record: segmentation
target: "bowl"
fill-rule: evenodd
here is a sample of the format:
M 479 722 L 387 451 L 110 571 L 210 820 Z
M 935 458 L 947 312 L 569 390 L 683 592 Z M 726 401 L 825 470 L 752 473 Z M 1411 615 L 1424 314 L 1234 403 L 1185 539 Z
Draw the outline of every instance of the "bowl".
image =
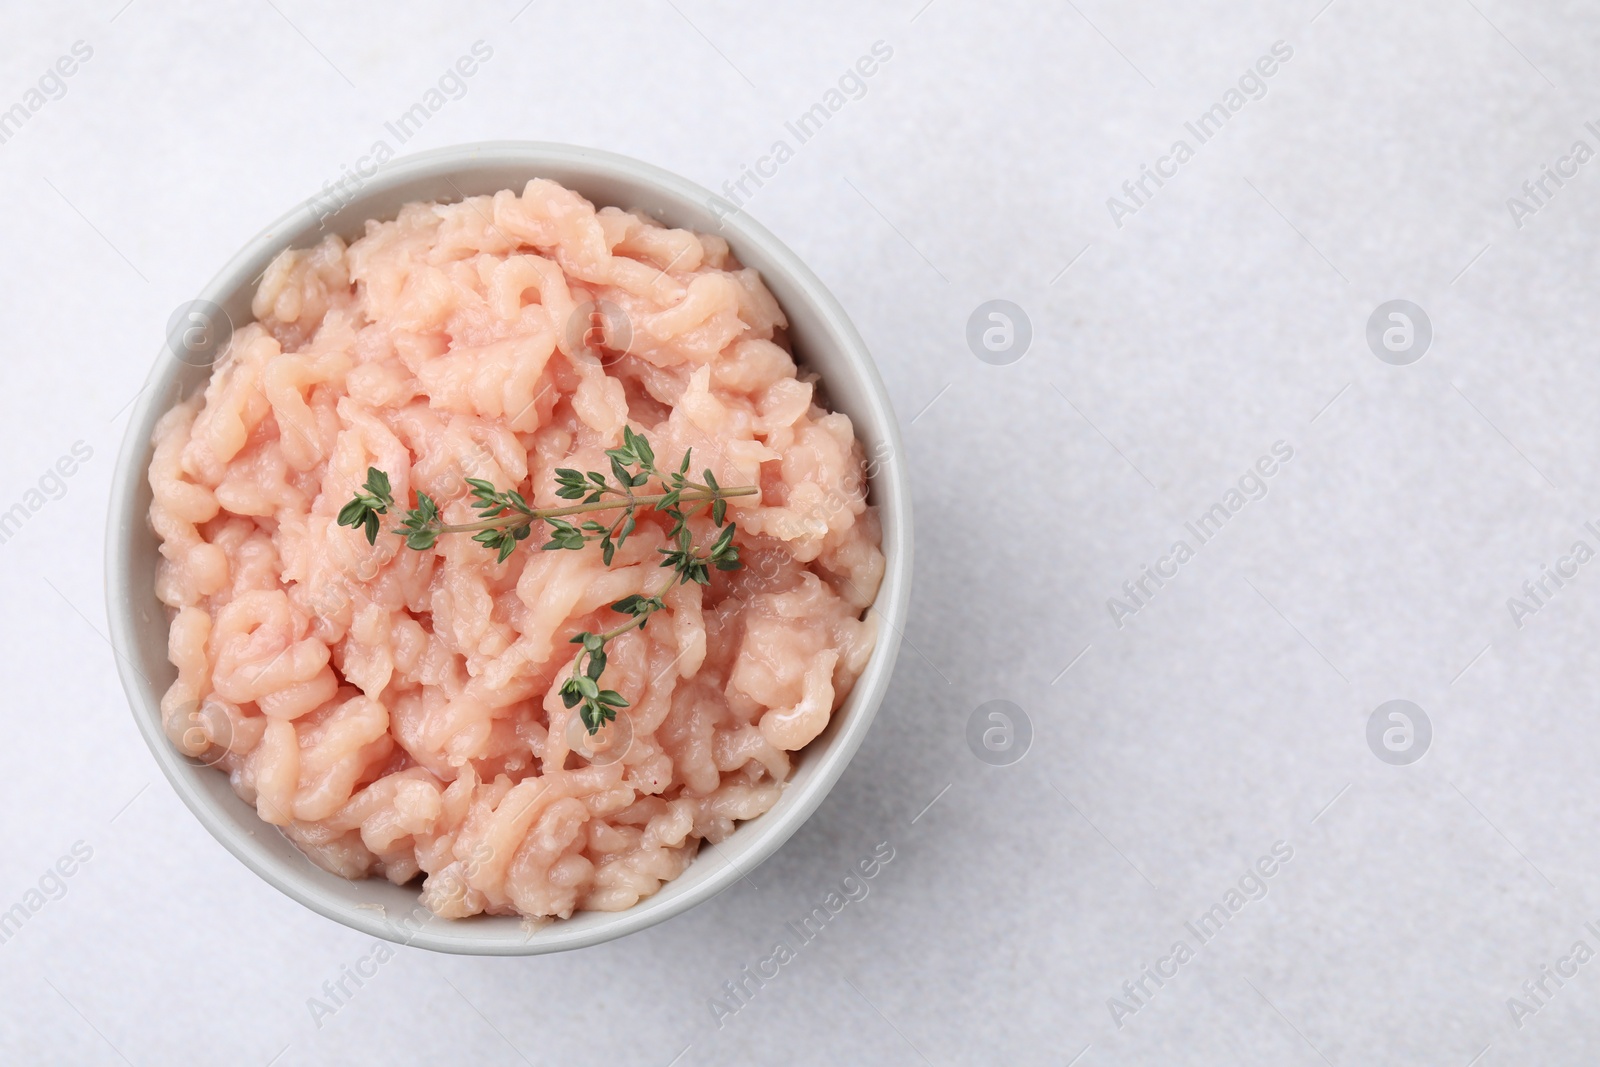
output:
M 216 840 L 260 877 L 305 906 L 363 934 L 436 951 L 480 955 L 531 955 L 595 945 L 657 924 L 719 894 L 777 850 L 819 806 L 861 744 L 889 683 L 907 613 L 911 568 L 911 502 L 899 432 L 889 398 L 865 344 L 836 298 L 790 249 L 747 214 L 692 182 L 651 165 L 608 152 L 552 143 L 490 142 L 441 149 L 398 159 L 368 176 L 358 173 L 311 196 L 254 238 L 175 316 L 169 338 L 197 308 L 214 320 L 218 307 L 234 325 L 250 322 L 250 297 L 264 269 L 283 248 L 311 246 L 331 232 L 354 240 L 368 219 L 390 219 L 409 201 L 449 201 L 521 187 L 535 176 L 555 180 L 596 203 L 644 211 L 667 225 L 721 234 L 744 265 L 757 268 L 789 319 L 797 359 L 820 376 L 832 407 L 849 415 L 872 463 L 869 493 L 881 516 L 887 572 L 873 607 L 880 633 L 868 666 L 825 732 L 795 756 L 793 773 L 777 804 L 714 848 L 703 847 L 684 873 L 626 911 L 586 912 L 536 928 L 514 916 L 440 920 L 420 904 L 418 885 L 398 886 L 380 878 L 351 881 L 323 871 L 233 793 L 226 774 L 178 752 L 163 733 L 158 704 L 176 673 L 166 659 L 168 614 L 153 592 L 159 544 L 147 518 L 152 496 L 147 477 L 155 423 L 175 402 L 204 386 L 211 369 L 171 342 L 162 350 L 131 415 L 114 475 L 107 534 L 106 577 L 107 609 L 119 673 L 141 734 L 173 789 Z

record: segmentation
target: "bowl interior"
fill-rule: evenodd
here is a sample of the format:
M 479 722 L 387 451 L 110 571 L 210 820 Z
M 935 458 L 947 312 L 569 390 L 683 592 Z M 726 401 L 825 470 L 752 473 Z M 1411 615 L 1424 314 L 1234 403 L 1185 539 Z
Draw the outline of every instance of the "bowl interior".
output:
M 879 621 L 878 643 L 867 669 L 825 732 L 796 757 L 794 773 L 777 805 L 714 848 L 704 847 L 683 875 L 625 912 L 583 912 L 532 931 L 514 916 L 440 921 L 419 904 L 416 886 L 400 887 L 381 879 L 348 881 L 318 868 L 234 794 L 225 774 L 179 755 L 161 731 L 158 702 L 176 674 L 166 657 L 168 615 L 153 593 L 158 544 L 147 518 L 152 495 L 147 478 L 154 424 L 176 401 L 203 387 L 211 368 L 182 362 L 164 347 L 131 417 L 115 473 L 107 538 L 107 605 L 119 671 L 145 741 L 180 796 L 213 835 L 258 875 L 317 912 L 369 935 L 440 951 L 502 955 L 533 954 L 595 944 L 660 922 L 722 891 L 777 849 L 815 809 L 858 748 L 887 686 L 903 631 L 910 579 L 910 503 L 898 430 L 885 390 L 865 345 L 838 303 L 815 276 L 772 234 L 707 191 L 665 171 L 611 153 L 560 145 L 505 141 L 436 151 L 396 161 L 354 190 L 344 189 L 342 206 L 324 194 L 291 211 L 248 244 L 197 297 L 219 305 L 236 325 L 249 322 L 252 293 L 268 263 L 283 248 L 311 246 L 332 231 L 350 240 L 362 235 L 366 219 L 390 219 L 408 201 L 450 201 L 522 186 L 534 176 L 554 179 L 598 205 L 642 210 L 668 225 L 722 234 L 744 265 L 758 269 L 790 320 L 797 358 L 821 376 L 831 408 L 849 414 L 873 464 L 869 488 L 882 520 L 887 572 L 873 609 Z

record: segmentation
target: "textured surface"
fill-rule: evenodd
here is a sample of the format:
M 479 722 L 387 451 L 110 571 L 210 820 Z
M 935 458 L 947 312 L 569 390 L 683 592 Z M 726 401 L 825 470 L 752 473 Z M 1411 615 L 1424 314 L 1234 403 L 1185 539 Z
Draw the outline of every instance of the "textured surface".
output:
M 1600 1031 L 1600 926 L 1593 715 L 1600 562 L 1562 564 L 1577 540 L 1599 550 L 1600 458 L 1592 300 L 1600 161 L 1561 163 L 1578 139 L 1600 151 L 1592 62 L 1600 20 L 1574 3 L 1525 9 L 1501 0 L 1126 5 L 812 4 L 763 13 L 713 3 L 396 5 L 338 14 L 295 0 L 230 7 L 116 1 L 9 13 L 0 105 L 42 103 L 0 148 L 0 186 L 11 209 L 0 265 L 9 292 L 0 424 L 5 720 L 0 796 L 9 811 L 0 910 L 18 903 L 0 951 L 0 1054 L 7 1062 L 333 1064 L 374 1053 L 492 1063 L 1319 1064 L 1580 1064 Z M 285 900 L 222 852 L 160 781 L 128 715 L 105 642 L 98 559 L 107 480 L 124 420 L 171 314 L 264 222 L 373 152 L 515 137 L 586 142 L 653 161 L 716 189 L 749 166 L 775 176 L 734 191 L 838 292 L 876 353 L 902 416 L 918 496 L 918 583 L 896 683 L 865 746 L 825 806 L 779 854 L 724 896 L 658 928 L 594 950 L 523 961 L 389 954 Z M 987 352 L 968 317 L 995 298 L 1015 302 L 1032 323 L 1026 355 Z M 1425 310 L 1432 343 L 1403 353 L 1368 344 L 1368 318 L 1393 299 Z M 1432 726 L 1406 753 L 1368 745 L 1369 717 L 1389 700 L 1414 701 Z M 426 94 L 480 38 L 495 50 L 456 100 Z M 80 39 L 94 49 L 55 100 L 25 94 Z M 1183 540 L 1192 553 L 1114 613 L 1106 603 Z M 1268 77 L 1226 96 L 1278 40 L 1293 51 Z M 876 870 L 864 899 L 829 897 L 861 861 Z M 858 83 L 839 78 L 880 40 L 894 52 Z M 419 102 L 428 114 L 404 146 L 387 126 Z M 1220 503 L 1227 520 L 1204 544 L 1186 526 Z M 1205 141 L 1186 128 L 1221 101 L 1228 121 Z M 807 942 L 799 920 L 832 902 L 839 911 Z M 1125 195 L 1145 164 L 1173 176 Z M 1577 174 L 1523 193 L 1548 164 Z M 788 125 L 820 103 L 805 140 Z M 755 991 L 733 1011 L 724 981 Z

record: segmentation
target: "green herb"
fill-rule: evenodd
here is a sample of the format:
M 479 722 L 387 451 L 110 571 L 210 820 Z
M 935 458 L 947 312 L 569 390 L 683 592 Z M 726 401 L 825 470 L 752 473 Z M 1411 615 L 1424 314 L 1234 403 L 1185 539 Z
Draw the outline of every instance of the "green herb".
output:
M 393 503 L 390 484 L 387 474 L 375 468 L 369 468 L 367 481 L 360 492 L 341 509 L 337 519 L 338 525 L 364 529 L 370 544 L 374 544 L 380 526 L 378 516 L 386 514 Z
M 628 702 L 614 691 L 598 689 L 598 681 L 606 662 L 605 646 L 615 638 L 635 628 L 643 629 L 653 613 L 664 608 L 663 596 L 677 584 L 709 584 L 709 569 L 734 570 L 741 566 L 733 539 L 736 528 L 732 523 L 725 525 L 713 545 L 703 552 L 696 550 L 682 515 L 674 509 L 661 509 L 676 519 L 675 548 L 657 550 L 664 557 L 661 567 L 673 569 L 672 577 L 660 590 L 650 595 L 633 594 L 612 604 L 612 610 L 631 617 L 629 621 L 599 635 L 584 630 L 573 637 L 571 642 L 584 646 L 574 664 L 573 672 L 560 689 L 564 704 L 569 708 L 581 704 L 580 715 L 590 734 L 596 733 L 603 723 L 615 719 L 615 708 L 627 706 Z
M 582 647 L 560 692 L 566 708 L 580 706 L 580 715 L 591 736 L 629 703 L 618 693 L 598 686 L 606 665 L 606 646 L 619 635 L 645 626 L 650 616 L 664 607 L 663 597 L 675 584 L 709 584 L 711 569 L 728 571 L 740 568 L 735 524 L 726 522 L 727 499 L 759 493 L 758 486 L 721 487 L 710 469 L 702 471 L 702 481 L 690 480 L 691 453 L 687 449 L 676 471 L 658 470 L 653 450 L 644 436 L 625 426 L 623 446 L 606 451 L 611 473 L 556 469 L 557 497 L 581 502 L 558 508 L 533 508 L 517 490 L 499 491 L 487 480 L 467 478 L 480 521 L 466 524 L 443 523 L 437 502 L 419 490 L 417 503 L 393 532 L 404 537 L 407 547 L 427 551 L 443 533 L 472 533 L 472 539 L 497 552 L 497 561 L 505 561 L 518 543 L 528 538 L 535 522 L 543 522 L 549 537 L 542 550 L 580 550 L 593 541 L 599 544 L 605 566 L 635 530 L 639 508 L 653 509 L 672 520 L 661 566 L 672 570 L 672 578 L 652 595 L 631 595 L 611 605 L 613 611 L 629 616 L 629 621 L 602 633 L 581 632 L 571 640 Z M 373 545 L 380 528 L 379 518 L 395 506 L 387 473 L 370 467 L 366 484 L 339 512 L 337 524 L 363 530 Z M 712 523 L 721 533 L 704 552 L 696 548 L 687 518 L 701 505 L 708 505 Z M 575 523 L 568 517 L 603 511 L 620 512 L 609 524 L 588 518 Z M 654 479 L 663 492 L 639 494 Z

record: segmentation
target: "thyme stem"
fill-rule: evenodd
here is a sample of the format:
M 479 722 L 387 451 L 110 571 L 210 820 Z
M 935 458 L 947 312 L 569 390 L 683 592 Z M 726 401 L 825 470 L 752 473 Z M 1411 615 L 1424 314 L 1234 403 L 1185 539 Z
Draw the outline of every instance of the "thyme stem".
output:
M 605 510 L 645 505 L 653 508 L 668 498 L 669 494 L 662 494 L 635 497 L 630 500 L 611 500 L 545 509 L 533 509 L 524 516 L 507 521 L 503 519 L 491 519 L 469 524 L 438 524 L 432 528 L 441 533 L 463 533 L 530 524 L 534 521 Z M 755 495 L 760 490 L 754 486 L 740 486 L 711 491 L 679 494 L 677 500 L 686 503 L 712 502 L 718 499 Z

